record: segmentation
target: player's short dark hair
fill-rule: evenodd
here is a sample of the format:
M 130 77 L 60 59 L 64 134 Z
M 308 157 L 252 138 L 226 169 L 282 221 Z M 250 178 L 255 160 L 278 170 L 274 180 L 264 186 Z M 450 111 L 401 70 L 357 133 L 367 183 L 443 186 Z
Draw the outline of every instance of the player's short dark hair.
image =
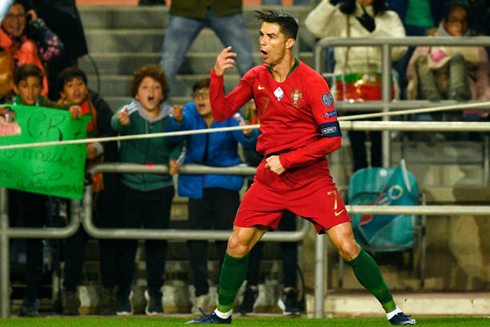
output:
M 25 64 L 16 68 L 14 72 L 14 83 L 18 86 L 21 81 L 26 80 L 29 76 L 38 77 L 41 84 L 42 84 L 44 75 L 40 68 L 33 64 Z
M 59 90 L 63 90 L 65 84 L 71 81 L 75 78 L 81 78 L 87 87 L 88 85 L 87 77 L 86 75 L 81 69 L 77 67 L 72 66 L 64 69 L 58 74 L 57 79 L 57 85 Z
M 280 30 L 286 37 L 286 39 L 293 38 L 295 41 L 297 36 L 298 30 L 298 24 L 295 18 L 285 13 L 278 12 L 274 10 L 270 9 L 265 9 L 261 10 L 255 10 L 255 16 L 258 20 L 262 20 L 264 22 L 271 23 L 275 23 L 280 26 Z
M 193 86 L 193 93 L 194 93 L 199 89 L 206 88 L 210 88 L 211 80 L 209 77 L 205 77 L 207 78 L 203 78 L 195 82 Z
M 163 69 L 158 65 L 154 64 L 150 64 L 144 66 L 133 72 L 133 75 L 130 84 L 130 93 L 133 98 L 137 95 L 139 87 L 141 83 L 145 77 L 151 77 L 161 85 L 164 100 L 167 99 L 169 92 L 169 86 L 167 78 Z

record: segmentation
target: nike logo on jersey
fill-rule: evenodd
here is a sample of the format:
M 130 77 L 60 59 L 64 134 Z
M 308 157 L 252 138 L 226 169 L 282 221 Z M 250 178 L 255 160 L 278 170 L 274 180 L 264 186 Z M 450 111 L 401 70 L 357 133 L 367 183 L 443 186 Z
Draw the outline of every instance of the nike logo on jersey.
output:
M 258 90 L 262 90 L 267 88 L 259 85 L 258 86 Z
M 345 211 L 345 207 L 344 209 L 338 212 L 334 212 L 334 214 L 336 217 L 343 213 Z

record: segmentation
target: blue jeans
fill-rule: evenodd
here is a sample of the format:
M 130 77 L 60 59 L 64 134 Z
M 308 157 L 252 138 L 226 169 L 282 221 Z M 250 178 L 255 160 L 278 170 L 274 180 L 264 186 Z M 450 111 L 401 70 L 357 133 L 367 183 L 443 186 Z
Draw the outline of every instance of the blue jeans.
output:
M 175 82 L 175 77 L 179 70 L 191 45 L 202 29 L 205 27 L 211 28 L 216 34 L 225 46 L 232 46 L 232 51 L 237 53 L 236 61 L 238 70 L 241 76 L 256 65 L 252 55 L 252 44 L 248 34 L 244 18 L 241 14 L 237 14 L 222 16 L 218 16 L 209 9 L 207 9 L 205 19 L 196 19 L 179 16 L 171 16 L 163 44 L 162 49 L 162 58 L 159 65 L 163 68 L 168 79 L 171 93 Z

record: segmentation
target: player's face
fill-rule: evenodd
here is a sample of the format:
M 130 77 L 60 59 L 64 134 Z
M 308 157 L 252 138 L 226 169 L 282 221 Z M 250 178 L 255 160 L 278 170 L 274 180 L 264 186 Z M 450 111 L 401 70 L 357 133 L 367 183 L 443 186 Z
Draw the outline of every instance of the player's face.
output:
M 42 85 L 39 77 L 35 76 L 28 76 L 27 78 L 19 82 L 18 86 L 15 86 L 15 90 L 19 95 L 21 99 L 23 104 L 28 105 L 35 105 L 40 95 L 42 89 Z
M 2 27 L 9 33 L 17 37 L 21 36 L 24 32 L 26 25 L 26 15 L 24 7 L 20 4 L 15 4 L 11 6 L 2 22 Z
M 202 117 L 209 116 L 211 113 L 211 107 L 209 93 L 209 88 L 200 88 L 195 91 L 194 96 L 194 101 L 198 112 Z
M 261 55 L 263 60 L 265 64 L 273 65 L 280 62 L 285 56 L 287 48 L 286 43 L 287 41 L 284 34 L 280 30 L 280 25 L 274 23 L 270 23 L 264 22 L 260 29 L 260 35 L 259 39 Z
M 67 102 L 78 104 L 81 104 L 88 96 L 88 90 L 87 86 L 84 81 L 81 77 L 75 77 L 69 81 L 64 83 L 63 90 L 61 93 L 62 98 Z
M 466 10 L 462 8 L 456 8 L 449 14 L 448 19 L 444 19 L 443 22 L 444 27 L 449 34 L 453 36 L 459 37 L 464 36 L 467 30 L 468 26 L 468 15 Z
M 161 102 L 164 100 L 161 84 L 150 76 L 145 76 L 139 86 L 138 91 L 135 97 L 140 103 L 144 109 L 150 112 L 154 112 L 159 110 Z

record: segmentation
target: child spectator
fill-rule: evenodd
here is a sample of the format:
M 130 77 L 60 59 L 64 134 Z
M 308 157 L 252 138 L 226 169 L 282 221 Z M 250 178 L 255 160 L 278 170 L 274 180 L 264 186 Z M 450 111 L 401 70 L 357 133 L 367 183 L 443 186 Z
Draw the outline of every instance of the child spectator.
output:
M 14 190 L 9 190 L 9 216 L 13 225 L 20 223 L 25 227 L 44 227 L 48 213 L 48 196 L 32 193 Z M 26 248 L 26 293 L 21 306 L 18 312 L 18 316 L 33 316 L 37 315 L 38 302 L 38 293 L 43 272 L 43 249 L 44 247 L 42 239 L 34 238 L 29 238 L 25 240 Z M 39 67 L 33 64 L 26 64 L 17 68 L 14 75 L 14 90 L 17 95 L 11 101 L 11 105 L 23 105 L 53 107 L 58 107 L 46 98 L 41 96 L 43 88 L 43 73 Z M 76 115 L 77 108 L 75 106 L 71 111 Z
M 195 230 L 211 229 L 226 230 L 232 230 L 233 221 L 240 202 L 238 191 L 243 187 L 244 176 L 230 175 L 213 175 L 179 175 L 178 192 L 180 197 L 189 197 L 188 209 L 189 213 L 189 228 Z M 247 148 L 255 149 L 258 134 L 257 130 L 248 130 L 244 132 L 240 131 L 197 134 L 184 137 L 187 141 L 187 151 L 184 163 L 191 164 L 200 164 L 217 167 L 229 167 L 243 163 L 238 155 L 238 142 Z M 235 127 L 245 121 L 239 115 L 221 122 L 215 122 L 212 118 L 209 92 L 210 78 L 205 78 L 196 82 L 193 87 L 194 102 L 189 103 L 184 106 L 174 106 L 173 118 L 166 129 L 170 131 L 185 130 L 196 130 L 212 128 Z M 206 310 L 210 301 L 207 262 L 207 241 L 188 241 L 188 247 L 195 291 L 196 302 L 192 309 L 192 313 L 200 313 L 199 308 Z M 227 245 L 227 241 L 217 241 L 219 268 L 222 265 Z
M 408 79 L 413 83 L 409 86 L 409 95 L 411 99 L 419 98 L 437 101 L 444 97 L 460 101 L 469 100 L 473 98 L 486 101 L 490 98 L 490 91 L 488 79 L 488 58 L 483 47 L 417 47 L 411 59 L 407 72 Z M 465 2 L 459 1 L 452 1 L 446 4 L 443 19 L 435 36 L 445 36 L 462 37 L 469 36 L 468 8 Z M 467 72 L 466 66 L 470 66 Z
M 459 101 L 475 100 L 490 101 L 489 66 L 487 51 L 482 47 L 451 47 L 425 46 L 417 47 L 412 56 L 407 71 L 407 77 L 409 81 L 408 94 L 408 99 L 427 99 L 431 101 L 439 101 L 444 98 Z M 457 0 L 446 3 L 443 20 L 439 26 L 435 36 L 450 37 L 466 37 L 470 35 L 467 3 Z M 461 120 L 461 115 L 454 111 L 449 118 L 453 120 Z M 486 111 L 481 114 L 487 115 Z
M 87 77 L 83 71 L 75 67 L 68 67 L 61 72 L 58 77 L 58 84 L 61 91 L 60 105 L 75 104 L 81 107 L 81 114 L 90 117 L 87 129 L 87 138 L 115 136 L 110 124 L 112 115 L 112 111 L 106 102 L 97 94 L 89 90 L 87 84 Z M 67 315 L 78 315 L 78 308 L 80 304 L 77 289 L 82 277 L 86 247 L 89 236 L 81 226 L 75 234 L 66 241 L 66 249 L 63 288 L 63 313 Z M 94 205 L 94 223 L 100 227 L 117 227 L 116 222 L 119 217 L 117 204 L 118 174 L 113 174 L 98 174 L 93 177 Z M 115 314 L 115 299 L 116 251 L 115 241 L 109 240 L 99 240 L 100 252 L 100 269 L 103 289 L 99 309 L 99 314 Z M 87 144 L 86 167 L 96 163 L 117 161 L 117 142 L 111 142 L 101 143 L 96 142 Z
M 170 210 L 175 191 L 172 175 L 177 173 L 180 166 L 177 160 L 182 154 L 182 144 L 173 142 L 166 138 L 151 138 L 122 141 L 120 151 L 120 161 L 125 163 L 148 164 L 164 164 L 169 166 L 169 174 L 122 174 L 122 206 L 123 210 L 122 223 L 124 228 L 140 228 L 163 229 L 168 228 L 170 220 Z M 122 106 L 112 118 L 112 127 L 122 135 L 150 134 L 163 132 L 170 120 L 171 107 L 162 102 L 166 100 L 169 91 L 168 84 L 164 71 L 157 65 L 146 65 L 134 72 L 130 85 L 130 90 L 133 100 Z M 162 296 L 163 277 L 165 269 L 165 260 L 167 245 L 167 241 L 147 240 L 145 244 L 146 248 L 146 264 L 148 289 L 145 293 L 147 304 L 145 311 L 147 315 L 158 315 L 163 313 Z M 123 240 L 119 244 L 121 265 L 120 270 L 121 275 L 117 297 L 116 315 L 131 315 L 133 311 L 131 300 L 131 285 L 135 267 L 134 263 L 138 244 L 137 240 Z

